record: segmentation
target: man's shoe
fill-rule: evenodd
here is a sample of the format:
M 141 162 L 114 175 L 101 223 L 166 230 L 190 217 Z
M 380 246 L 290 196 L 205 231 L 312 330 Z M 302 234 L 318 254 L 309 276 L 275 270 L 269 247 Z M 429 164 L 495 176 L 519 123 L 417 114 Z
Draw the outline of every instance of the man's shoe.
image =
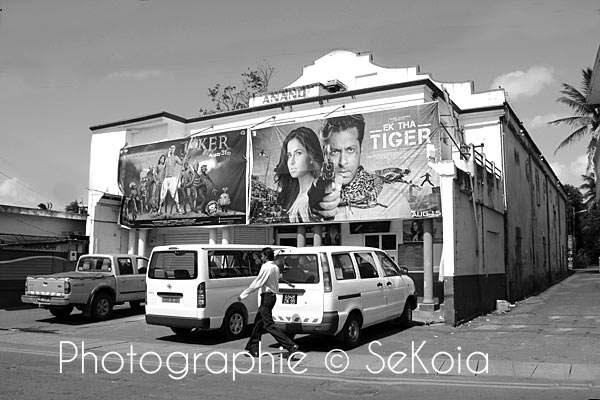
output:
M 295 344 L 296 345 L 294 345 L 288 349 L 289 354 L 294 354 L 292 353 L 298 352 L 299 348 L 299 346 Z

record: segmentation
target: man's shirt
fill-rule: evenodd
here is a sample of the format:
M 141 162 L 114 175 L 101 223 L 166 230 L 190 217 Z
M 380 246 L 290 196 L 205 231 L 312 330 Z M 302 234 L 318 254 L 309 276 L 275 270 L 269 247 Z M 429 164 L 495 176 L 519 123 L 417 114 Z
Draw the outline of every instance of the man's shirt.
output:
M 278 286 L 280 275 L 279 267 L 272 261 L 268 261 L 262 265 L 258 275 L 248 288 L 243 291 L 240 295 L 241 300 L 245 298 L 250 294 L 258 290 L 261 294 L 268 292 L 278 294 Z

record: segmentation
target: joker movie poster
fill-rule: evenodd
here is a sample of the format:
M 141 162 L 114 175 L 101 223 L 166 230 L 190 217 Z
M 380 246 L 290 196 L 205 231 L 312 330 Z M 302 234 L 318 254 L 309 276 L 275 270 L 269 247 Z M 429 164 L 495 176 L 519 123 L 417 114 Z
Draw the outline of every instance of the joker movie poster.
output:
M 286 224 L 337 221 L 355 221 L 441 217 L 439 177 L 427 163 L 440 160 L 440 129 L 437 102 L 423 105 L 374 112 L 332 116 L 323 119 L 256 129 L 251 132 L 252 159 L 253 163 L 250 184 L 250 201 L 249 220 L 251 224 Z
M 244 224 L 246 220 L 246 130 L 241 130 L 186 138 L 138 146 L 126 147 L 121 150 L 119 161 L 119 185 L 123 195 L 120 219 L 122 225 L 135 228 L 162 226 L 217 225 Z

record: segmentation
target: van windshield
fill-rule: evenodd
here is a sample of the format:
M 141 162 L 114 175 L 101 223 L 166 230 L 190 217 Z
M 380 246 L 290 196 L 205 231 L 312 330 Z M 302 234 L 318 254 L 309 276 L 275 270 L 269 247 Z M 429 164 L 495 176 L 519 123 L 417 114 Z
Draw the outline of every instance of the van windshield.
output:
M 197 251 L 162 251 L 160 252 L 154 252 L 151 258 L 147 277 L 155 279 L 174 279 L 178 280 L 183 279 L 195 279 L 197 276 Z
M 318 263 L 316 254 L 304 254 L 302 255 L 279 255 L 275 257 L 275 262 L 279 267 L 282 272 L 280 282 L 299 283 L 306 283 L 315 284 L 320 282 Z

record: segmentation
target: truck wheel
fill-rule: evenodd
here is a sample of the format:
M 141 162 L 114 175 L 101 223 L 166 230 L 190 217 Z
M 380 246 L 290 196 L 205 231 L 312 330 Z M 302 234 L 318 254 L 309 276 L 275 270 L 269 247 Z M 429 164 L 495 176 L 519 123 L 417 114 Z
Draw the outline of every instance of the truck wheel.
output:
M 404 310 L 401 316 L 400 317 L 400 325 L 405 328 L 408 328 L 412 326 L 413 316 L 413 311 L 409 299 L 405 304 Z
M 244 335 L 247 325 L 246 317 L 244 311 L 239 307 L 231 307 L 226 313 L 223 322 L 222 329 L 224 334 L 227 339 L 232 340 L 240 339 Z
M 129 301 L 130 308 L 135 311 L 136 311 L 140 310 L 142 306 L 141 305 L 142 302 L 140 301 Z
M 74 306 L 68 306 L 64 307 L 50 307 L 49 309 L 50 313 L 56 317 L 60 318 L 64 318 L 70 315 L 73 310 Z
M 360 317 L 355 314 L 350 314 L 341 332 L 337 336 L 337 338 L 341 343 L 344 349 L 351 349 L 359 345 L 361 333 L 361 321 Z
M 111 296 L 107 293 L 100 293 L 94 297 L 92 304 L 92 308 L 91 312 L 93 320 L 104 320 L 108 319 L 111 315 L 113 310 L 113 306 L 114 302 Z

